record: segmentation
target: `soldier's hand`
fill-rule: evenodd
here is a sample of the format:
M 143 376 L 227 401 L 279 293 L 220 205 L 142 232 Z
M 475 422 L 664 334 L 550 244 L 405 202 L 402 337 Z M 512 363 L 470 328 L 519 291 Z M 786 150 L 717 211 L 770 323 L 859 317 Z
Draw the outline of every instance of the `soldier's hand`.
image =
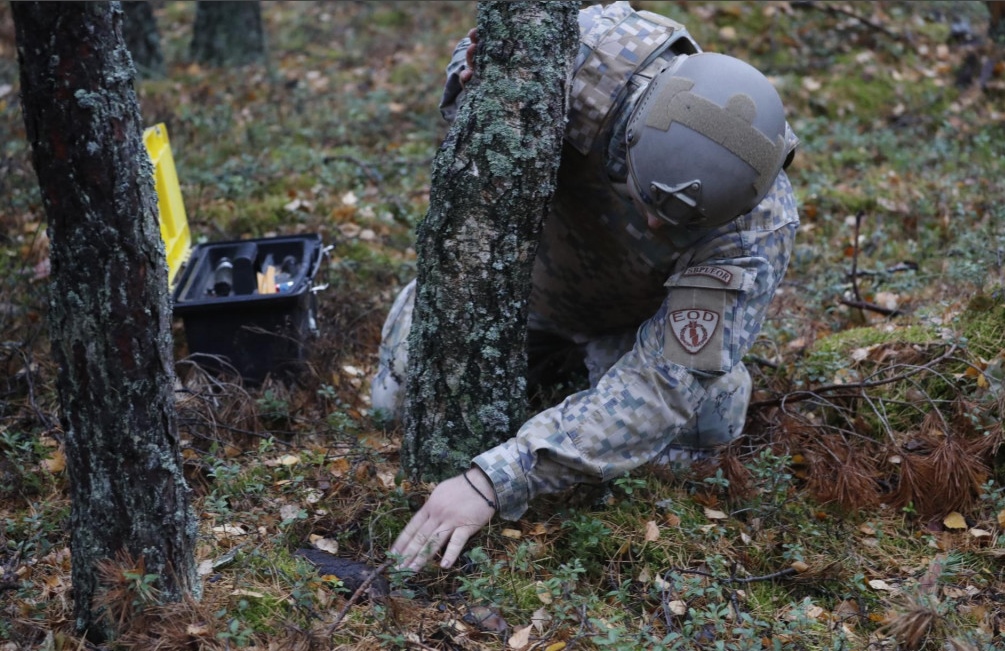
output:
M 459 79 L 462 87 L 468 83 L 473 78 L 475 70 L 474 63 L 474 59 L 477 48 L 478 39 L 477 28 L 472 28 L 467 35 L 471 42 L 467 48 L 466 53 L 466 68 L 459 73 Z
M 446 545 L 440 564 L 443 568 L 451 567 L 470 538 L 490 521 L 496 510 L 486 500 L 495 500 L 494 490 L 488 477 L 479 468 L 475 467 L 467 471 L 468 481 L 462 474 L 441 482 L 433 491 L 424 506 L 415 514 L 392 546 L 390 553 L 399 556 L 398 569 L 416 571 L 422 568 L 426 562 Z M 469 484 L 468 479 L 480 491 L 482 496 Z

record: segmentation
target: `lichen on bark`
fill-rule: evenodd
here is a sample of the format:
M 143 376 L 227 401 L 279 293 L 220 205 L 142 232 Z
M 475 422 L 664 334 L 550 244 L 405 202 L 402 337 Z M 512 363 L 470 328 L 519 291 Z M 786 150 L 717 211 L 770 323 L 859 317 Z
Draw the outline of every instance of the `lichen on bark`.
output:
M 114 623 L 104 620 L 93 601 L 100 591 L 97 564 L 125 556 L 144 562 L 144 573 L 159 575 L 155 586 L 166 602 L 200 593 L 194 560 L 196 524 L 183 474 L 173 400 L 174 373 L 164 245 L 160 237 L 151 165 L 142 140 L 142 122 L 132 81 L 134 74 L 121 34 L 122 14 L 116 3 L 48 3 L 20 2 L 12 4 L 19 54 L 23 114 L 48 222 L 51 246 L 50 331 L 53 357 L 59 365 L 58 387 L 71 497 L 71 546 L 74 611 L 77 628 L 96 640 L 114 636 Z
M 429 211 L 417 229 L 418 283 L 406 387 L 405 434 L 401 455 L 407 476 L 437 481 L 468 466 L 473 456 L 513 435 L 524 419 L 526 400 L 526 321 L 531 269 L 542 222 L 554 191 L 564 129 L 569 80 L 578 39 L 576 2 L 479 2 L 477 24 L 480 42 L 475 66 L 478 73 L 434 161 Z

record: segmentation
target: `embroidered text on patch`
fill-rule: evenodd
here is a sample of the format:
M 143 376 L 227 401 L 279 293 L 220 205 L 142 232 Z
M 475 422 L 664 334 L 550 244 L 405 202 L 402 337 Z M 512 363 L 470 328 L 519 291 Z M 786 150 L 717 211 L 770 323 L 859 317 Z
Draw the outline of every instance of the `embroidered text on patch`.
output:
M 707 276 L 718 280 L 727 285 L 732 281 L 733 276 L 732 272 L 720 267 L 708 266 L 689 267 L 683 274 L 683 276 Z
M 698 354 L 712 338 L 720 319 L 719 313 L 710 310 L 698 309 L 687 309 L 670 312 L 670 324 L 675 337 L 685 350 L 692 354 Z

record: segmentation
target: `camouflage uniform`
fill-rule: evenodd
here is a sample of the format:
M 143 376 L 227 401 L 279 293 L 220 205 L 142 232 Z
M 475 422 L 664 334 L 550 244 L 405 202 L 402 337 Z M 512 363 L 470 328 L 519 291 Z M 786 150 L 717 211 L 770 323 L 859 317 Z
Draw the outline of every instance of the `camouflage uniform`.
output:
M 729 442 L 741 434 L 752 383 L 741 360 L 759 331 L 767 309 L 788 264 L 798 219 L 792 188 L 782 171 L 767 196 L 754 210 L 715 230 L 694 231 L 667 226 L 654 232 L 632 204 L 625 183 L 624 129 L 632 109 L 653 75 L 675 55 L 700 51 L 682 26 L 660 16 L 632 10 L 625 1 L 606 6 L 596 5 L 580 11 L 581 45 L 573 81 L 569 121 L 556 194 L 544 226 L 533 272 L 529 327 L 584 345 L 591 387 L 530 418 L 511 439 L 472 460 L 492 479 L 503 519 L 520 518 L 533 496 L 560 491 L 579 483 L 611 480 L 646 462 L 672 459 L 691 450 L 708 451 Z M 414 291 L 414 282 L 400 293 L 384 326 L 378 373 L 373 382 L 373 407 L 399 412 Z M 457 76 L 464 64 L 466 39 L 455 49 L 441 108 L 450 120 L 462 93 Z M 794 151 L 797 138 L 788 130 L 786 147 Z

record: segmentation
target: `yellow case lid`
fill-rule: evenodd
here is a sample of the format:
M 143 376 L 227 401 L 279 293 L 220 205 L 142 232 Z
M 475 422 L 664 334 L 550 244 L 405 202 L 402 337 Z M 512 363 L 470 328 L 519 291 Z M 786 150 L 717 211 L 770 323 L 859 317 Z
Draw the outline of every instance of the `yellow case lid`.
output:
M 144 132 L 144 143 L 153 164 L 161 234 L 165 244 L 169 276 L 169 286 L 173 284 L 178 271 L 188 258 L 191 250 L 191 236 L 166 126 L 162 123 L 148 128 Z

